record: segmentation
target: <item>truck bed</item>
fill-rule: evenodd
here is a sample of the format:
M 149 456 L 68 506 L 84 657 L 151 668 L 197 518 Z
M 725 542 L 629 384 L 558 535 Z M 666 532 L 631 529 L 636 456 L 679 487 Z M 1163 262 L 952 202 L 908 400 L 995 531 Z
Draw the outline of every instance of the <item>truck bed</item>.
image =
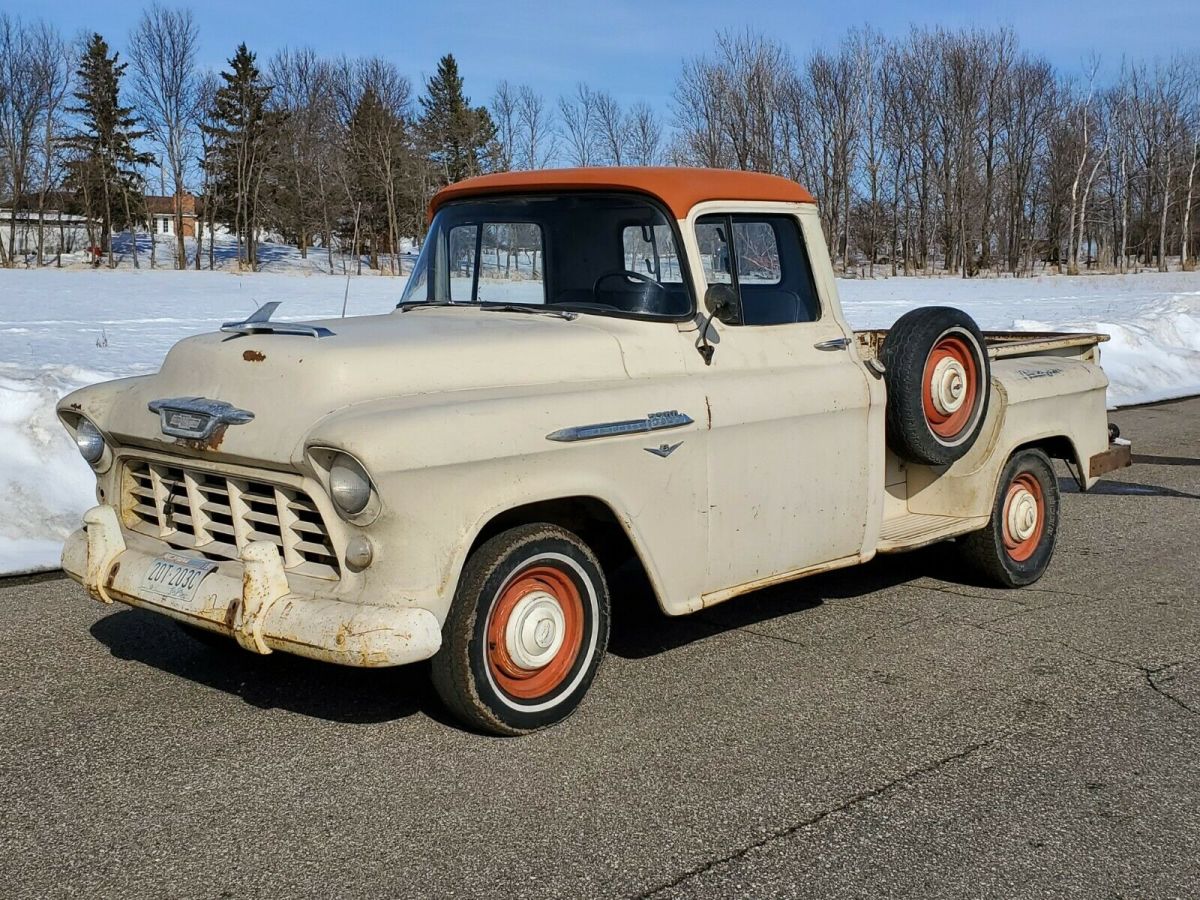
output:
M 1109 340 L 1109 335 L 1099 333 L 1045 332 L 984 331 L 989 358 L 998 359 L 1023 356 L 1047 355 L 1074 356 L 1084 359 L 1093 359 L 1098 345 Z M 877 358 L 888 329 L 855 330 L 856 339 L 860 349 L 868 357 Z

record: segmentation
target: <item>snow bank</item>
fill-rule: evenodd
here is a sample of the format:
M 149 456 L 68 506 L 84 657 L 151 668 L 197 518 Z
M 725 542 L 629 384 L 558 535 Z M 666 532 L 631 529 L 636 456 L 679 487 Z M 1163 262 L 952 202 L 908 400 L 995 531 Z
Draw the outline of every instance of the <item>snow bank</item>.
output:
M 78 525 L 82 511 L 94 503 L 94 477 L 54 414 L 57 400 L 74 389 L 103 380 L 155 371 L 171 344 L 186 335 L 211 330 L 221 322 L 244 317 L 265 301 L 285 300 L 277 318 L 289 319 L 339 316 L 347 281 L 342 277 L 257 274 L 245 277 L 220 272 L 0 270 L 0 575 L 57 568 L 63 539 Z M 403 285 L 401 278 L 363 277 L 350 280 L 348 312 L 354 314 L 384 313 L 393 307 Z
M 294 319 L 336 316 L 341 310 L 347 279 L 325 275 L 261 274 L 241 276 L 221 272 L 0 270 L 0 574 L 56 568 L 62 541 L 94 499 L 94 478 L 53 414 L 57 399 L 77 387 L 114 377 L 154 371 L 171 345 L 180 338 L 244 316 L 269 300 L 285 300 L 277 318 Z M 887 327 L 908 309 L 927 304 L 960 305 L 987 329 L 1104 331 L 1114 339 L 1103 347 L 1103 361 L 1111 379 L 1110 404 L 1125 405 L 1200 392 L 1200 275 L 1185 274 L 967 281 L 960 279 L 886 279 L 838 283 L 848 319 L 857 328 Z M 348 312 L 356 316 L 391 310 L 404 285 L 399 278 L 357 277 L 350 280 Z
M 63 430 L 54 413 L 55 403 L 63 394 L 106 377 L 100 373 L 71 366 L 46 366 L 35 373 L 19 372 L 14 364 L 0 364 L 0 473 L 0 573 L 19 573 L 57 567 L 63 537 L 78 524 L 80 512 L 94 492 L 94 478 Z
M 1126 275 L 974 280 L 951 278 L 905 278 L 838 282 L 846 316 L 855 328 L 888 328 L 902 313 L 921 305 L 947 305 L 959 307 L 970 313 L 984 330 L 1101 332 L 1111 335 L 1111 340 L 1101 346 L 1101 361 L 1111 381 L 1108 398 L 1110 408 L 1200 394 L 1200 273 L 1147 273 Z

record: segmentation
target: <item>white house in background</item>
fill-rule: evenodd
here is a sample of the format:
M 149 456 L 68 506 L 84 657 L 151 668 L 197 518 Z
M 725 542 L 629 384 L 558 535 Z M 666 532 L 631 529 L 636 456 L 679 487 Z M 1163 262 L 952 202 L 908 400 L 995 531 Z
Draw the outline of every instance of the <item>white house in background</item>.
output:
M 36 254 L 39 240 L 39 223 L 42 229 L 43 257 L 53 257 L 59 253 L 68 254 L 85 249 L 88 243 L 87 217 L 63 212 L 59 196 L 51 196 L 48 205 L 40 216 L 33 203 L 23 204 L 14 209 L 11 204 L 0 208 L 0 246 L 19 261 L 25 257 Z M 10 229 L 13 230 L 13 247 L 9 249 Z M 93 229 L 98 232 L 98 223 L 93 223 Z

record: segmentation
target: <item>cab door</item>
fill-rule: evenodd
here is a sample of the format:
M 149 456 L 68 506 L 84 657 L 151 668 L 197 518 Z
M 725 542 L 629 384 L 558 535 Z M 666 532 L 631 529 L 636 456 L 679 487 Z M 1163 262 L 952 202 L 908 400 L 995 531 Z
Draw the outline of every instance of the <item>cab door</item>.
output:
M 714 603 L 723 592 L 861 553 L 868 525 L 871 472 L 868 433 L 871 398 L 869 377 L 853 346 L 853 335 L 842 321 L 835 299 L 821 297 L 798 214 L 765 210 L 714 212 L 692 217 L 694 245 L 702 262 L 704 287 L 719 281 L 730 285 L 740 300 L 740 318 L 730 323 L 714 321 L 708 333 L 713 347 L 711 365 L 705 365 L 699 353 L 694 372 L 703 381 L 711 422 L 707 451 L 709 507 L 707 596 Z M 817 260 L 828 260 L 822 243 Z M 815 238 L 823 241 L 814 219 Z

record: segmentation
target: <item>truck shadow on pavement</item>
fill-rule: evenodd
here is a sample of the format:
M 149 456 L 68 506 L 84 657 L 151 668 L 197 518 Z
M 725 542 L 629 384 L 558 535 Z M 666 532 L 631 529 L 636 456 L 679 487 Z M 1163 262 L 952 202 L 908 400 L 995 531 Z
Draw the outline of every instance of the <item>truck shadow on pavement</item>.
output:
M 1168 497 L 1200 500 L 1200 494 L 1187 492 L 1161 486 L 1124 481 L 1112 481 L 1100 480 L 1086 492 L 1091 495 Z M 1059 478 L 1059 488 L 1061 493 L 1080 493 L 1078 486 L 1073 478 Z M 1175 465 L 1191 464 L 1186 462 L 1168 464 Z
M 902 554 L 878 556 L 867 564 L 800 579 L 735 597 L 724 603 L 689 615 L 674 617 L 662 613 L 645 578 L 630 567 L 624 567 L 613 579 L 614 606 L 612 630 L 608 651 L 620 657 L 635 660 L 654 656 L 722 633 L 813 610 L 828 601 L 858 597 L 927 577 L 934 573 L 964 585 L 978 584 L 969 573 L 952 563 L 948 567 L 946 546 L 940 546 Z
M 89 632 L 118 659 L 129 660 L 242 699 L 248 705 L 262 709 L 276 709 L 344 724 L 373 724 L 392 721 L 420 713 L 457 730 L 463 727 L 444 710 L 430 683 L 428 662 L 378 670 L 344 667 L 280 653 L 257 657 L 230 641 L 227 646 L 206 646 L 185 633 L 171 619 L 141 610 L 125 608 L 99 619 Z M 613 577 L 614 612 L 609 652 L 631 661 L 653 657 L 715 635 L 817 608 L 827 601 L 860 596 L 928 576 L 932 571 L 947 576 L 944 554 L 935 562 L 936 549 L 929 548 L 908 554 L 880 557 L 865 565 L 816 576 L 750 593 L 708 610 L 684 617 L 669 617 L 661 612 L 646 580 L 627 565 Z
M 434 693 L 428 677 L 428 663 L 381 669 L 363 669 L 334 665 L 281 653 L 260 656 L 247 652 L 230 639 L 227 646 L 206 646 L 183 632 L 168 618 L 136 609 L 125 609 L 102 618 L 89 631 L 119 659 L 135 661 L 167 673 L 241 698 L 246 704 L 263 709 L 279 709 L 321 719 L 350 724 L 369 724 L 396 720 L 420 712 L 445 723 L 454 724 Z
M 1132 454 L 1132 463 L 1135 465 L 1155 465 L 1178 466 L 1200 466 L 1200 458 L 1154 455 Z

